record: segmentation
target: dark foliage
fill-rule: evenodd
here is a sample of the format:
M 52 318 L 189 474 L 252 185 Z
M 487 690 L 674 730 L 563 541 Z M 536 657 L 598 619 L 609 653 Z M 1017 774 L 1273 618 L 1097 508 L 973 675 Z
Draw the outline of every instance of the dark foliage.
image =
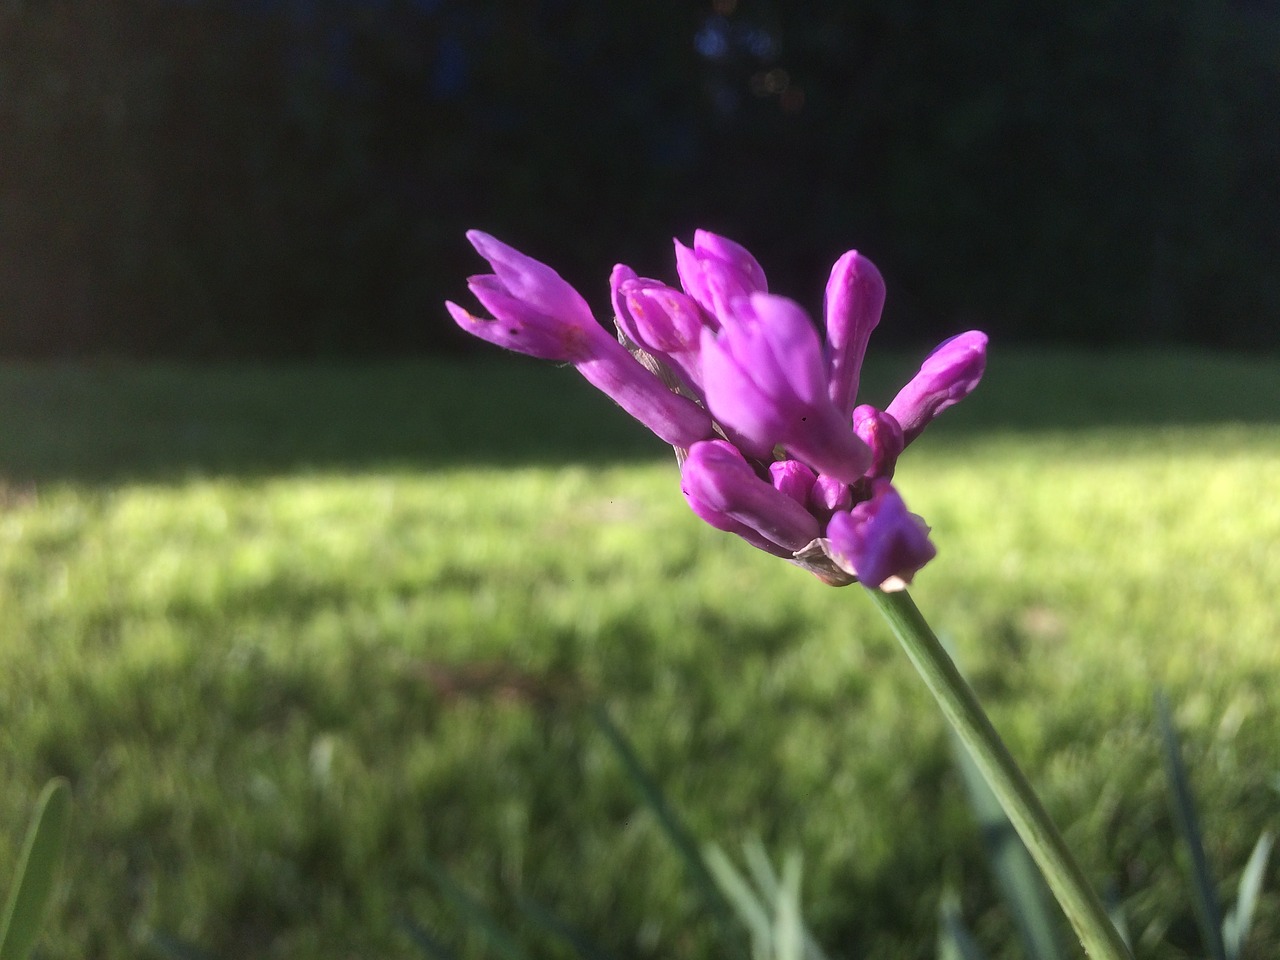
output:
M 557 267 L 598 306 L 615 259 L 671 279 L 669 238 L 703 224 L 746 242 L 768 268 L 773 288 L 816 306 L 828 264 L 851 245 L 879 262 L 890 281 L 890 331 L 921 341 L 977 323 L 1006 338 L 1277 347 L 1280 329 L 1280 4 L 1213 0 L 1098 0 L 1076 5 L 1035 0 L 940 3 L 917 0 L 686 3 L 476 0 L 8 0 L 0 5 L 0 351 L 12 355 L 112 353 L 207 357 L 405 353 L 462 346 L 439 301 L 466 295 L 463 278 L 482 267 L 461 236 L 470 225 L 488 229 Z

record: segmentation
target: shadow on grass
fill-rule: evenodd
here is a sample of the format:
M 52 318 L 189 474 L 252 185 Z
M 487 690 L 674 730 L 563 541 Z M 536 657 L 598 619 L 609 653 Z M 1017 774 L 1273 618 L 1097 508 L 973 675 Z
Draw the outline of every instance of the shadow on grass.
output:
M 309 470 L 432 469 L 470 465 L 637 462 L 666 458 L 668 449 L 568 369 L 515 357 L 468 360 L 427 359 L 389 363 L 188 366 L 115 362 L 0 365 L 0 478 L 9 484 L 52 481 L 110 483 L 125 480 L 167 480 L 192 475 L 260 476 Z M 931 444 L 944 445 L 991 431 L 1069 430 L 1148 425 L 1280 422 L 1280 359 L 1174 352 L 997 351 L 982 387 L 947 417 L 947 430 L 931 435 Z M 875 355 L 864 376 L 862 396 L 882 407 L 917 367 L 921 354 Z

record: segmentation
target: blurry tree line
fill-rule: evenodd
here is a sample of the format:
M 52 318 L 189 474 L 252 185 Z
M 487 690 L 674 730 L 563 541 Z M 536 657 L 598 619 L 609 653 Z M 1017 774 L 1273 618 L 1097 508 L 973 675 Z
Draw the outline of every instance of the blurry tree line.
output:
M 461 236 L 481 226 L 554 265 L 603 311 L 613 261 L 672 280 L 670 238 L 703 225 L 744 241 L 764 263 L 773 287 L 817 306 L 828 265 L 851 245 L 872 256 L 890 279 L 889 336 L 926 338 L 978 323 L 1002 337 L 1097 343 L 1166 341 L 1269 349 L 1280 345 L 1280 4 L 1274 0 L 814 0 L 800 5 L 766 0 L 104 0 L 0 0 L 0 352 L 10 355 L 304 356 L 458 348 L 460 341 L 440 302 L 467 296 L 463 278 L 483 268 Z

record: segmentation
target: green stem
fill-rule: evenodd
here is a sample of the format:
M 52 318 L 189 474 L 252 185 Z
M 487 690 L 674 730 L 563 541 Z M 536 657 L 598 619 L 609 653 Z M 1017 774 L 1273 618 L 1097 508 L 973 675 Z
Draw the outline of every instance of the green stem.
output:
M 906 652 L 991 787 L 1044 876 L 1076 932 L 1087 954 L 1095 960 L 1133 960 L 1129 951 L 1063 839 L 970 688 L 906 591 L 889 593 L 870 588 L 866 590 L 887 620 Z

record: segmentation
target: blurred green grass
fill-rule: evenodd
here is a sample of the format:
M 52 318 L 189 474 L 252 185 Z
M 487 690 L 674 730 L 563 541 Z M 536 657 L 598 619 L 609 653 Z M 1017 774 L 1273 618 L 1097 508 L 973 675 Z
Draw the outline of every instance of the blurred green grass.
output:
M 547 902 L 623 957 L 705 958 L 722 954 L 678 862 L 579 705 L 603 698 L 700 837 L 732 845 L 749 835 L 805 852 L 807 912 L 833 954 L 882 960 L 931 956 L 939 884 L 956 878 L 981 938 L 996 946 L 1006 939 L 936 712 L 858 589 L 834 590 L 695 521 L 681 501 L 669 453 L 568 371 L 517 361 L 369 366 L 187 368 L 122 364 L 0 367 L 0 823 L 0 876 L 6 875 L 30 800 L 47 775 L 68 775 L 77 796 L 67 889 L 45 942 L 47 957 L 145 957 L 147 931 L 161 929 L 226 957 L 420 957 L 396 922 L 410 914 L 481 954 L 438 900 L 423 864 L 438 863 L 502 913 L 517 894 Z M 980 392 L 940 420 L 906 456 L 897 477 L 910 505 L 929 519 L 941 553 L 912 591 L 927 616 L 956 644 L 991 712 L 1094 876 L 1127 899 L 1143 957 L 1194 956 L 1194 920 L 1179 877 L 1153 725 L 1152 690 L 1166 685 L 1178 710 L 1215 868 L 1231 881 L 1279 805 L 1269 782 L 1279 768 L 1280 361 L 1222 356 L 997 352 Z M 867 372 L 868 398 L 882 403 L 919 358 L 884 357 Z M 1274 870 L 1257 927 L 1262 957 L 1280 944 Z M 538 956 L 559 955 L 528 930 Z

